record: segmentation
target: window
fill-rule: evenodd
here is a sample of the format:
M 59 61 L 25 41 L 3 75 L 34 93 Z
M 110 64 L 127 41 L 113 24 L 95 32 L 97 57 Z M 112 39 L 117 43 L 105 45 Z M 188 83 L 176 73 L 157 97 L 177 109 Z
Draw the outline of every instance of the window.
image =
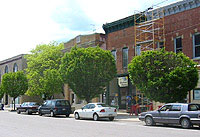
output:
M 171 105 L 167 105 L 163 106 L 160 110 L 161 111 L 169 111 L 169 110 L 171 107 Z
M 138 45 L 136 47 L 136 55 L 140 55 L 141 53 L 141 47 L 142 46 Z
M 174 43 L 175 51 L 176 53 L 181 52 L 182 52 L 182 38 L 180 37 L 176 38 L 175 37 Z
M 123 68 L 127 68 L 128 64 L 128 48 L 123 48 L 123 54 L 122 52 L 123 59 L 123 63 L 122 61 L 123 65 Z
M 172 106 L 169 111 L 181 111 L 181 105 L 172 105 Z
M 18 67 L 16 63 L 15 63 L 13 68 L 13 72 L 17 72 L 18 71 Z
M 90 104 L 88 104 L 84 106 L 83 109 L 89 109 L 90 108 Z
M 114 58 L 116 62 L 116 50 L 112 50 L 111 52 L 114 57 Z
M 158 48 L 164 48 L 164 41 L 160 41 L 162 42 L 158 42 L 157 45 Z
M 200 57 L 200 34 L 197 34 L 193 35 L 193 56 L 196 57 Z
M 90 106 L 90 109 L 94 109 L 95 107 L 94 103 L 93 105 L 92 103 Z
M 76 39 L 76 43 L 80 43 L 80 36 L 77 36 Z
M 200 89 L 194 89 L 193 92 L 193 99 L 196 100 L 200 100 Z
M 8 73 L 8 66 L 6 64 L 5 69 L 5 73 Z
M 196 104 L 190 104 L 188 107 L 188 111 L 198 111 L 199 110 L 199 106 Z

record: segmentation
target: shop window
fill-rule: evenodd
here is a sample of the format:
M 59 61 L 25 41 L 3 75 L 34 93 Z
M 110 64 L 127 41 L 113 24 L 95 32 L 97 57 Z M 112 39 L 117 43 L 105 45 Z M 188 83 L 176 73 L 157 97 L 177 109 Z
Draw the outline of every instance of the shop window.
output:
M 142 46 L 138 45 L 136 47 L 136 55 L 140 55 L 141 53 L 141 47 Z
M 200 100 L 200 89 L 194 89 L 193 92 L 193 99 L 196 100 Z
M 16 63 L 15 63 L 13 68 L 13 72 L 17 72 L 18 71 L 18 67 Z
M 182 38 L 180 37 L 178 37 L 174 39 L 174 43 L 175 51 L 176 53 L 181 52 L 182 52 Z
M 193 54 L 194 57 L 200 57 L 200 34 L 197 34 L 193 35 L 193 48 L 194 46 L 193 51 L 194 51 Z
M 123 54 L 122 52 L 123 59 L 122 64 L 123 62 L 123 68 L 127 68 L 128 64 L 128 48 L 123 48 L 122 50 Z
M 5 69 L 5 73 L 8 73 L 8 66 L 6 64 Z
M 112 50 L 111 52 L 114 57 L 114 58 L 116 62 L 116 50 Z

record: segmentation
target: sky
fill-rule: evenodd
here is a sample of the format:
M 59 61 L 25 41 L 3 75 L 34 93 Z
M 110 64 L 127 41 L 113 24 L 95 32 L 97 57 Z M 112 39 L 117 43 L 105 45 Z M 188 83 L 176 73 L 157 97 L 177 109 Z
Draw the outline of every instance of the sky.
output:
M 53 41 L 62 42 L 66 42 L 71 39 L 79 35 L 90 34 L 96 32 L 100 33 L 104 33 L 102 26 L 103 24 L 112 22 L 126 17 L 132 15 L 137 11 L 143 11 L 152 6 L 156 7 L 166 5 L 173 2 L 179 1 L 181 0 L 0 0 L 0 61 L 16 56 L 20 54 L 29 54 L 31 50 L 35 48 L 38 44 L 47 44 Z

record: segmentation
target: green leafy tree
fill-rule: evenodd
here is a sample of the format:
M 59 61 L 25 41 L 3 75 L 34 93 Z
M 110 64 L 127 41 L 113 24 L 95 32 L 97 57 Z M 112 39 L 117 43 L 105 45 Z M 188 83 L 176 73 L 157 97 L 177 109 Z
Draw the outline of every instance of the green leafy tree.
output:
M 28 81 L 26 76 L 23 71 L 19 71 L 17 72 L 13 72 L 4 74 L 2 79 L 1 90 L 3 90 L 3 93 L 7 93 L 10 97 L 13 97 L 14 107 L 14 111 L 15 109 L 15 100 L 18 96 L 23 95 L 27 91 L 28 87 Z
M 87 48 L 83 48 L 73 47 L 69 53 L 66 53 L 62 60 L 62 62 L 60 70 L 62 74 L 63 78 L 64 81 L 69 84 L 70 87 L 76 94 L 80 99 L 84 99 L 88 102 L 93 98 L 104 92 L 104 88 L 108 83 L 110 81 L 116 76 L 116 67 L 114 58 L 111 53 L 110 51 L 106 51 L 98 47 L 95 48 L 91 47 Z
M 63 86 L 64 84 L 61 78 L 59 71 L 59 66 L 61 63 L 61 58 L 62 58 L 64 54 L 61 50 L 64 48 L 63 44 L 52 43 L 48 44 L 38 45 L 35 49 L 30 52 L 32 53 L 26 56 L 27 62 L 27 67 L 26 71 L 29 84 L 29 86 L 28 90 L 26 94 L 31 96 L 32 95 L 39 95 L 45 99 L 51 99 L 55 93 L 62 93 L 63 91 Z
M 194 89 L 197 84 L 198 80 L 198 75 L 197 64 L 191 60 L 187 56 L 182 53 L 177 54 L 173 52 L 168 52 L 163 49 L 162 50 L 146 51 L 144 52 L 139 56 L 134 57 L 128 67 L 129 74 L 133 84 L 150 99 L 161 102 L 165 103 L 172 102 L 181 102 L 185 99 L 187 95 L 190 90 Z
M 1 90 L 1 85 L 0 88 L 0 101 L 3 97 L 4 93 L 2 89 Z

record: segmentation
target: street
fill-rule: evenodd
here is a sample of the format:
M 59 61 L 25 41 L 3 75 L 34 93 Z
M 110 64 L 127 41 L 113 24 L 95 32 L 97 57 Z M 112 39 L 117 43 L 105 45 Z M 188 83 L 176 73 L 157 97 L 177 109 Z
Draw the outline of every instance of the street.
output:
M 190 129 L 183 129 L 179 127 L 175 126 L 151 126 L 153 127 L 146 126 L 143 122 L 134 121 L 129 121 L 121 120 L 117 119 L 113 121 L 109 121 L 106 119 L 98 121 L 88 120 L 75 120 L 72 115 L 68 118 L 61 116 L 56 117 L 44 116 L 33 115 L 21 114 L 20 115 L 15 112 L 0 111 L 0 137 L 131 137 L 135 136 L 140 137 L 186 137 L 190 136 L 195 137 L 199 137 L 200 131 L 197 127 Z

